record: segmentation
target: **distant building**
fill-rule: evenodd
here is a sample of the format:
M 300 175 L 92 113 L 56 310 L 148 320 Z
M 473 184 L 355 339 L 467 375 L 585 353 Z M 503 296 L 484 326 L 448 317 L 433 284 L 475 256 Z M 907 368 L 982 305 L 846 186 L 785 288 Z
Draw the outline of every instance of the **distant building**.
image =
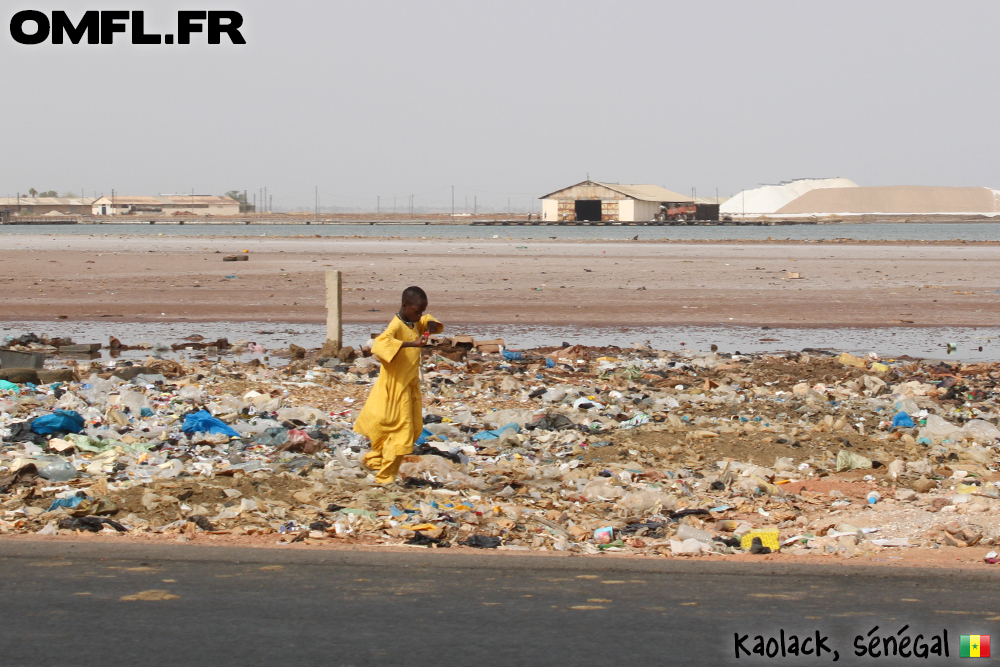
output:
M 9 210 L 12 215 L 90 215 L 95 200 L 91 198 L 39 197 L 9 197 L 0 199 L 0 210 Z
M 230 216 L 240 214 L 240 203 L 230 197 L 205 195 L 116 196 L 103 196 L 92 203 L 92 215 L 129 215 L 142 214 L 165 215 L 178 215 L 191 214 L 195 215 Z
M 694 206 L 696 200 L 655 185 L 628 185 L 596 182 L 588 180 L 559 190 L 542 197 L 542 220 L 551 222 L 564 221 L 619 221 L 624 222 L 651 221 L 662 215 L 665 211 Z M 692 219 L 695 217 L 692 209 Z

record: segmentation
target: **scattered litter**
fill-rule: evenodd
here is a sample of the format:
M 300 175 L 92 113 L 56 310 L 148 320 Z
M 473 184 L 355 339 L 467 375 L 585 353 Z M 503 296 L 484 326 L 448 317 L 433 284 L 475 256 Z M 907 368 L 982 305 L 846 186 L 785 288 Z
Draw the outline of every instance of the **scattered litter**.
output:
M 0 534 L 160 534 L 196 541 L 204 533 L 227 533 L 291 545 L 327 542 L 514 550 L 552 550 L 583 554 L 618 552 L 663 557 L 695 557 L 734 553 L 871 557 L 884 550 L 997 546 L 1000 535 L 998 364 L 950 364 L 809 351 L 779 354 L 730 354 L 609 347 L 557 346 L 513 352 L 501 340 L 478 341 L 469 335 L 431 341 L 423 363 L 424 428 L 391 487 L 379 487 L 361 459 L 369 444 L 351 429 L 381 366 L 366 348 L 266 350 L 251 341 L 188 339 L 128 346 L 113 338 L 111 349 L 143 349 L 154 356 L 127 361 L 67 358 L 61 349 L 84 355 L 92 346 L 25 335 L 5 342 L 38 367 L 8 370 L 0 386 Z

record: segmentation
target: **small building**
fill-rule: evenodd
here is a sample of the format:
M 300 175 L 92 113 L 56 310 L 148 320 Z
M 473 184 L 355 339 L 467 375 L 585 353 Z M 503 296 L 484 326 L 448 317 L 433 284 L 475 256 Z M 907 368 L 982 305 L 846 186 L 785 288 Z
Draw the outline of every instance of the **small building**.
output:
M 91 198 L 43 197 L 7 197 L 0 199 L 0 210 L 9 210 L 12 215 L 29 215 L 33 216 L 46 215 L 91 215 L 92 205 L 95 200 Z
M 234 216 L 240 214 L 240 203 L 231 197 L 206 195 L 170 195 L 148 196 L 116 196 L 103 196 L 93 202 L 92 209 L 93 215 L 113 216 L 142 214 L 161 215 L 191 215 Z
M 655 185 L 628 185 L 596 182 L 588 180 L 551 193 L 542 197 L 542 221 L 557 222 L 563 221 L 624 222 L 650 221 L 665 218 L 668 210 L 692 207 L 691 215 L 694 219 L 693 199 Z

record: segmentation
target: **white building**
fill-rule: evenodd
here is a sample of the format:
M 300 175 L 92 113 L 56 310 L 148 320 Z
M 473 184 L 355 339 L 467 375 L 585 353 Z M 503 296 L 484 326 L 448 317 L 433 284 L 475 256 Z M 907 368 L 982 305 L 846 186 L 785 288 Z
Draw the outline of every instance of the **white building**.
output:
M 240 203 L 231 198 L 223 196 L 200 195 L 116 196 L 103 196 L 93 202 L 92 211 L 94 215 L 129 215 L 140 214 L 163 215 L 234 216 L 240 214 Z
M 8 210 L 15 215 L 90 215 L 94 198 L 39 197 L 23 197 L 0 198 L 0 210 Z
M 542 197 L 542 220 L 551 222 L 564 221 L 619 221 L 623 222 L 652 221 L 661 211 L 661 206 L 668 209 L 680 206 L 694 206 L 695 201 L 691 198 L 655 185 L 628 185 L 596 182 L 588 180 L 551 193 Z

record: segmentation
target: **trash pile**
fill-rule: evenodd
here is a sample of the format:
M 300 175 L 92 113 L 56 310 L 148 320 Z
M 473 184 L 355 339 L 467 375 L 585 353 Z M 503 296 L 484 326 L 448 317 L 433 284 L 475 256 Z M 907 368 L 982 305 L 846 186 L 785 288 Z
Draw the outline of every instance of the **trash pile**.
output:
M 1000 364 L 961 365 L 805 350 L 801 353 L 751 354 L 587 347 L 567 345 L 516 352 L 493 340 L 487 352 L 461 336 L 425 349 L 422 371 L 424 429 L 396 484 L 381 488 L 359 461 L 368 444 L 351 427 L 380 369 L 368 348 L 269 350 L 273 364 L 235 358 L 245 343 L 213 345 L 198 358 L 155 358 L 112 366 L 51 357 L 36 375 L 0 371 L 0 534 L 74 535 L 81 531 L 129 536 L 158 533 L 189 541 L 204 535 L 260 536 L 279 543 L 401 545 L 683 556 L 784 553 L 854 557 L 901 549 L 1000 545 L 1000 436 L 997 386 Z M 13 350 L 29 351 L 40 343 L 11 341 Z

